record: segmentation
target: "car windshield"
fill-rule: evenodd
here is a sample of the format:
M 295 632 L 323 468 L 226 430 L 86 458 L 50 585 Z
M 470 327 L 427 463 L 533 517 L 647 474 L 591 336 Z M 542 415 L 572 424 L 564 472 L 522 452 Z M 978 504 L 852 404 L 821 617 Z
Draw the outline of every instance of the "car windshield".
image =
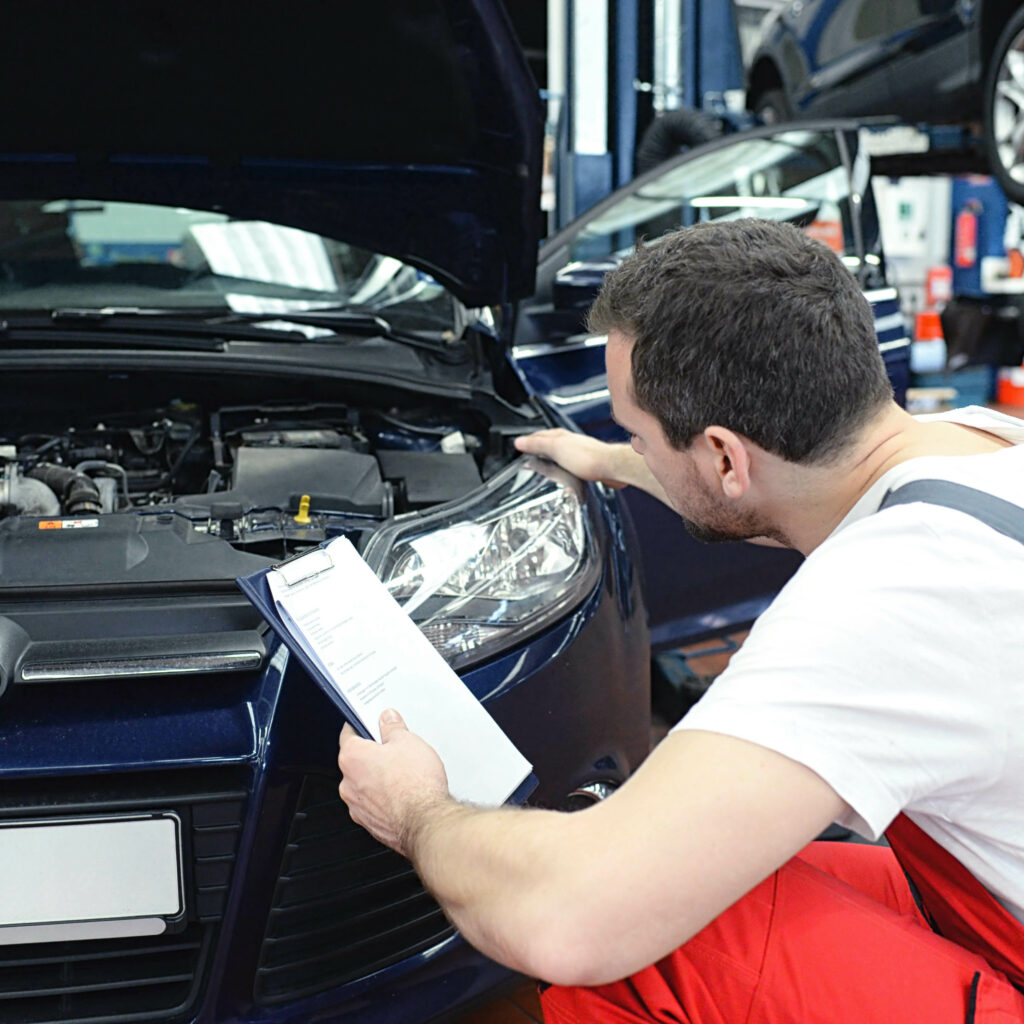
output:
M 342 306 L 384 313 L 390 322 L 409 330 L 448 330 L 456 322 L 455 301 L 431 276 L 396 259 L 306 231 L 263 221 L 236 220 L 219 213 L 139 203 L 55 199 L 0 202 L 0 311 L 125 308 L 278 314 Z
M 642 238 L 656 238 L 671 229 L 703 222 L 753 217 L 790 221 L 833 248 L 849 266 L 859 264 L 858 243 L 853 226 L 850 180 L 834 134 L 802 130 L 733 142 L 715 148 L 639 181 L 630 193 L 594 217 L 580 233 L 572 249 L 572 259 L 583 261 L 622 257 Z

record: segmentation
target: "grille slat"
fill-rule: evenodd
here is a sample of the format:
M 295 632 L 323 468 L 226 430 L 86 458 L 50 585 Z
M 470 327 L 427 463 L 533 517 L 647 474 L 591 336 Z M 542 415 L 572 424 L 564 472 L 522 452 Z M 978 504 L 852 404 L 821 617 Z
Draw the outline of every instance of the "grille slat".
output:
M 350 919 L 367 912 L 371 913 L 386 910 L 388 906 L 401 903 L 407 896 L 423 894 L 422 885 L 413 871 L 407 874 L 374 881 L 357 889 L 332 890 L 327 888 L 303 901 L 281 900 L 274 911 L 281 921 L 284 928 L 295 927 L 290 922 L 298 918 L 312 924 L 319 918 L 337 920 L 339 913 L 347 913 Z
M 109 992 L 141 987 L 156 984 L 169 984 L 190 981 L 192 977 L 192 971 L 185 971 L 179 974 L 163 976 L 158 979 L 148 978 L 129 980 L 122 977 L 112 981 L 103 981 L 90 984 L 72 985 L 73 984 L 61 985 L 48 989 L 38 987 L 1 993 L 4 999 L 43 998 L 55 996 L 72 995 L 100 991 Z
M 324 898 L 325 894 L 358 894 L 383 881 L 390 881 L 396 878 L 416 878 L 414 872 L 408 867 L 401 871 L 396 871 L 394 863 L 390 858 L 377 865 L 367 865 L 361 862 L 354 867 L 335 868 L 305 873 L 298 876 L 286 875 L 279 880 L 280 889 L 279 899 L 275 899 L 275 905 L 285 907 L 308 905 Z
M 123 949 L 97 949 L 92 947 L 103 944 L 97 943 L 76 944 L 81 945 L 89 946 L 87 950 L 76 955 L 75 960 L 82 963 L 95 961 L 118 960 L 124 957 Z M 34 952 L 18 958 L 17 962 L 20 967 L 25 968 L 66 963 L 67 955 L 61 952 L 39 955 Z M 161 955 L 193 949 L 197 944 L 179 935 L 174 943 L 164 942 L 158 950 L 141 948 L 137 951 L 140 958 L 150 955 Z M 51 946 L 44 944 L 32 946 L 6 947 L 0 946 L 0 964 L 7 962 L 8 958 L 2 951 L 6 948 L 33 951 L 57 947 L 67 948 L 72 944 L 55 944 Z
M 308 775 L 303 781 L 264 936 L 254 994 L 257 1001 L 265 1005 L 309 996 L 363 977 L 435 945 L 455 933 L 434 900 L 426 892 L 406 860 L 379 844 L 352 822 L 338 795 L 335 779 Z
M 197 971 L 208 943 L 203 925 L 192 925 L 183 939 L 178 936 L 170 949 L 160 945 L 159 939 L 61 944 L 63 955 L 39 957 L 33 951 L 41 947 L 0 947 L 0 1020 L 31 1024 L 55 1024 L 136 1021 L 142 1012 L 150 1020 L 177 1016 L 186 1007 L 196 987 Z
M 374 845 L 368 849 L 363 847 L 359 838 L 350 831 L 342 833 L 325 833 L 317 841 L 306 840 L 289 846 L 289 877 L 294 877 L 324 869 L 335 870 L 365 863 L 371 871 L 381 870 L 374 862 L 388 861 L 391 851 L 373 842 L 367 834 L 366 839 Z
M 436 917 L 436 904 L 422 889 L 403 901 L 382 909 L 349 917 L 341 922 L 325 920 L 318 924 L 307 925 L 302 931 L 267 939 L 265 962 L 269 965 L 275 955 L 282 955 L 283 950 L 292 950 L 292 956 L 307 950 L 311 960 L 327 947 L 344 948 L 353 953 L 362 944 L 400 933 L 402 928 L 426 917 Z
M 332 978 L 331 987 L 350 979 L 350 958 L 347 951 L 337 951 L 332 958 L 320 957 L 314 960 L 297 962 L 262 973 L 259 979 L 262 1002 L 269 1004 L 309 997 L 323 991 L 325 976 Z M 396 960 L 430 949 L 451 936 L 452 928 L 438 926 L 435 918 L 425 919 L 418 929 L 406 928 L 402 938 L 404 945 L 402 957 L 394 956 L 394 937 L 389 936 L 361 948 L 362 959 L 358 976 L 367 976 L 391 966 Z

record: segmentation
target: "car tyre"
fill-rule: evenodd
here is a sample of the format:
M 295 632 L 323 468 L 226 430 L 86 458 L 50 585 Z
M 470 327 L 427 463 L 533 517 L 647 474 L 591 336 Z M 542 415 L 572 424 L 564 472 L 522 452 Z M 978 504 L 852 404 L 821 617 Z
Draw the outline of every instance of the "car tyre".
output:
M 772 125 L 792 120 L 797 115 L 787 95 L 782 89 L 769 89 L 757 96 L 753 105 L 753 112 L 765 125 Z
M 991 171 L 1011 201 L 1024 204 L 1024 7 L 1009 20 L 994 50 L 986 76 L 984 94 L 984 143 Z

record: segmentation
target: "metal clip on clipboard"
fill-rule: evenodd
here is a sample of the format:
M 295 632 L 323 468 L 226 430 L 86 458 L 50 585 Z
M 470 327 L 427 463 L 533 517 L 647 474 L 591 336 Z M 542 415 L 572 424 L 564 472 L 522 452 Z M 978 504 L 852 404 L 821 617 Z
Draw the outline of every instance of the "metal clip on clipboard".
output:
M 279 574 L 286 586 L 290 588 L 298 584 L 306 582 L 333 569 L 335 564 L 329 552 L 325 547 L 320 547 L 274 566 L 273 570 Z

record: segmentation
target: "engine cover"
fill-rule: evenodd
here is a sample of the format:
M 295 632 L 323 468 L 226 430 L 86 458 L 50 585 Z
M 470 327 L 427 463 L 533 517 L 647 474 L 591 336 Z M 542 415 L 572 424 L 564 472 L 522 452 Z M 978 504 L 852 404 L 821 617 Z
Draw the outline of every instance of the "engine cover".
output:
M 230 496 L 222 492 L 214 497 L 221 501 L 229 497 L 249 507 L 272 506 L 291 511 L 297 510 L 301 496 L 310 495 L 312 507 L 322 511 L 352 512 L 370 515 L 387 515 L 391 509 L 391 487 L 382 478 L 375 456 L 334 449 L 241 446 L 236 453 Z

